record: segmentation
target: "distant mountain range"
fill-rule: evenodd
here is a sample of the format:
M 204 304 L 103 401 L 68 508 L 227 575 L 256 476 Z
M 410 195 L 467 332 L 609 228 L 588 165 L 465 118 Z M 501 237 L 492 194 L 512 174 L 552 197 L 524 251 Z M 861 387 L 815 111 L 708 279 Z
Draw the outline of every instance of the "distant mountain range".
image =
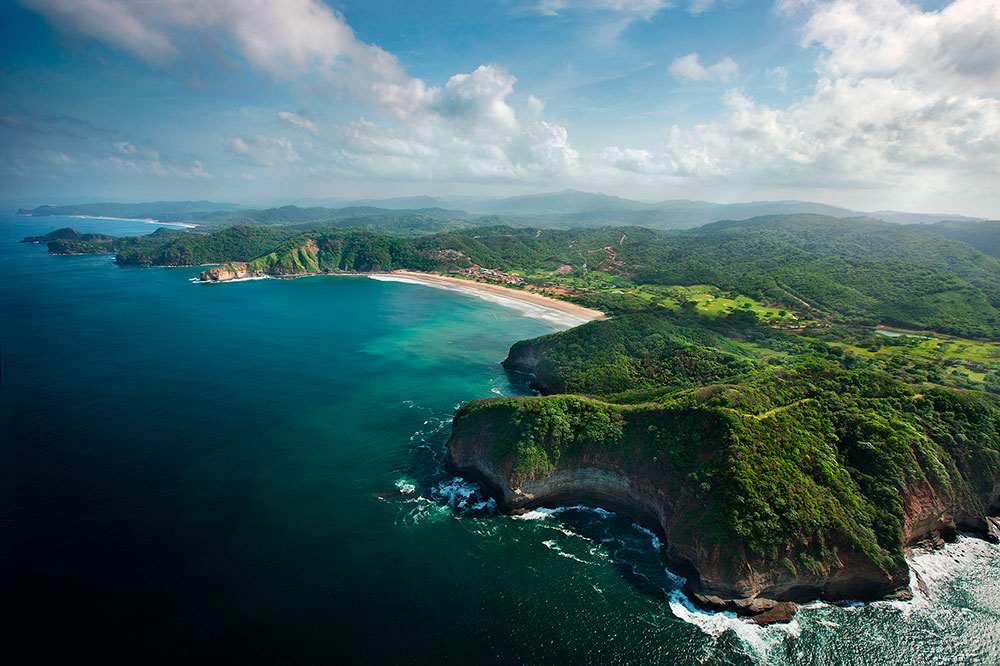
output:
M 703 201 L 681 200 L 646 202 L 595 193 L 566 190 L 558 192 L 488 199 L 420 196 L 362 200 L 329 199 L 309 201 L 310 206 L 284 206 L 279 208 L 257 209 L 237 204 L 209 202 L 92 203 L 67 206 L 43 206 L 33 209 L 20 209 L 19 214 L 39 216 L 62 215 L 149 218 L 165 221 L 192 222 L 210 227 L 237 224 L 290 225 L 375 216 L 413 216 L 427 220 L 461 222 L 469 225 L 492 223 L 495 219 L 486 220 L 481 216 L 501 216 L 504 222 L 518 226 L 581 227 L 635 225 L 658 229 L 684 229 L 722 220 L 738 220 L 767 215 L 818 214 L 841 218 L 867 217 L 899 224 L 933 224 L 941 222 L 977 222 L 982 219 L 953 214 L 927 214 L 885 210 L 865 212 L 813 202 L 789 200 L 722 204 Z M 433 224 L 423 230 L 435 230 Z

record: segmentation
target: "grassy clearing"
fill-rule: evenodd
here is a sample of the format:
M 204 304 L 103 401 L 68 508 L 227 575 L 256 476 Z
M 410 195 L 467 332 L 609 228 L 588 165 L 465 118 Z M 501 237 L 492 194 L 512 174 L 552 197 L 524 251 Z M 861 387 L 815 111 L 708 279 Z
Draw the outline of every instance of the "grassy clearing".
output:
M 520 271 L 510 271 L 529 280 L 542 280 L 553 286 L 562 286 L 572 291 L 604 295 L 626 295 L 673 310 L 679 310 L 686 307 L 711 317 L 723 316 L 741 310 L 753 311 L 765 324 L 789 328 L 795 328 L 815 320 L 814 315 L 802 310 L 791 310 L 786 307 L 772 306 L 735 292 L 728 292 L 710 285 L 695 285 L 689 286 L 673 285 L 667 286 L 644 284 L 640 285 L 627 278 L 599 271 L 589 271 L 584 278 L 577 270 L 572 273 L 560 273 L 556 271 Z
M 890 366 L 902 369 L 935 366 L 942 377 L 935 382 L 967 388 L 995 390 L 1000 384 L 1000 343 L 970 340 L 946 336 L 936 338 L 912 337 L 890 338 L 896 343 L 874 350 L 844 342 L 830 342 L 832 346 L 840 347 L 864 358 L 882 361 Z M 915 336 L 920 333 L 911 332 Z

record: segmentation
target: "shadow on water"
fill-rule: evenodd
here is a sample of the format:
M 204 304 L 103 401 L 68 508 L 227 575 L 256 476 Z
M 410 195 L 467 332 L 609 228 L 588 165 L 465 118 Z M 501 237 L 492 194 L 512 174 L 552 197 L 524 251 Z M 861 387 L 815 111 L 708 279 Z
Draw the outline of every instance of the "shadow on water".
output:
M 626 516 L 596 507 L 577 506 L 548 509 L 546 519 L 559 523 L 566 529 L 600 547 L 625 581 L 646 596 L 662 603 L 682 582 L 666 570 L 660 556 L 660 542 L 652 533 L 639 526 Z M 449 508 L 457 515 L 464 518 L 501 518 L 494 502 L 478 484 L 453 477 L 444 467 L 446 445 L 451 429 L 451 418 L 429 418 L 422 429 L 413 434 L 410 467 L 396 486 L 412 483 L 432 501 Z M 504 393 L 511 396 L 540 395 L 529 387 L 534 375 L 509 370 L 504 373 L 506 382 Z M 397 489 L 386 489 L 375 493 L 382 498 L 391 500 L 404 494 Z

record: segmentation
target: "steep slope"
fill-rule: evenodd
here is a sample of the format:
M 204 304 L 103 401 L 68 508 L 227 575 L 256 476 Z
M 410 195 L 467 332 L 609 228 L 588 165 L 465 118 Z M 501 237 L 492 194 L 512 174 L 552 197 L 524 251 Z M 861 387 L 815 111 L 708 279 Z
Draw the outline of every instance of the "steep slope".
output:
M 327 231 L 322 233 L 299 236 L 291 239 L 275 250 L 248 262 L 231 263 L 222 267 L 210 269 L 201 274 L 201 281 L 223 281 L 248 277 L 265 276 L 287 277 L 336 272 L 358 272 L 387 271 L 399 268 L 426 268 L 430 260 L 414 253 L 410 244 L 403 240 L 357 230 Z
M 1000 411 L 993 400 L 937 389 L 922 395 L 889 378 L 815 362 L 763 373 L 739 384 L 711 385 L 678 392 L 658 403 L 626 406 L 566 395 L 475 401 L 457 410 L 446 461 L 453 471 L 484 483 L 504 511 L 519 512 L 533 507 L 586 502 L 621 511 L 656 529 L 664 538 L 666 560 L 688 578 L 687 591 L 701 605 L 753 615 L 774 610 L 779 603 L 816 599 L 870 599 L 908 595 L 909 572 L 904 557 L 907 547 L 927 537 L 950 537 L 957 528 L 997 535 L 989 516 L 1000 511 Z M 518 358 L 523 367 L 546 358 L 535 350 Z

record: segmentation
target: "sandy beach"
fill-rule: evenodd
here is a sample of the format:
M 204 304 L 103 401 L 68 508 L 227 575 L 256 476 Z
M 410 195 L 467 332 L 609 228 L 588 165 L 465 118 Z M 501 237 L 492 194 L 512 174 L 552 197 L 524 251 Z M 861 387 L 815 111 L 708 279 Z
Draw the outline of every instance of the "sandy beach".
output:
M 131 218 L 104 216 L 76 215 L 66 215 L 66 217 L 81 219 L 100 220 L 127 221 L 143 222 L 151 224 L 159 224 L 187 228 L 197 228 L 198 225 L 192 223 L 174 222 L 162 222 L 158 220 L 150 218 Z M 43 216 L 32 216 L 35 217 L 45 217 Z
M 401 270 L 388 273 L 374 274 L 389 277 L 401 277 L 425 282 L 446 284 L 455 287 L 491 293 L 511 299 L 549 309 L 587 321 L 603 319 L 607 318 L 604 313 L 560 300 L 534 293 L 492 284 L 447 276 Z

